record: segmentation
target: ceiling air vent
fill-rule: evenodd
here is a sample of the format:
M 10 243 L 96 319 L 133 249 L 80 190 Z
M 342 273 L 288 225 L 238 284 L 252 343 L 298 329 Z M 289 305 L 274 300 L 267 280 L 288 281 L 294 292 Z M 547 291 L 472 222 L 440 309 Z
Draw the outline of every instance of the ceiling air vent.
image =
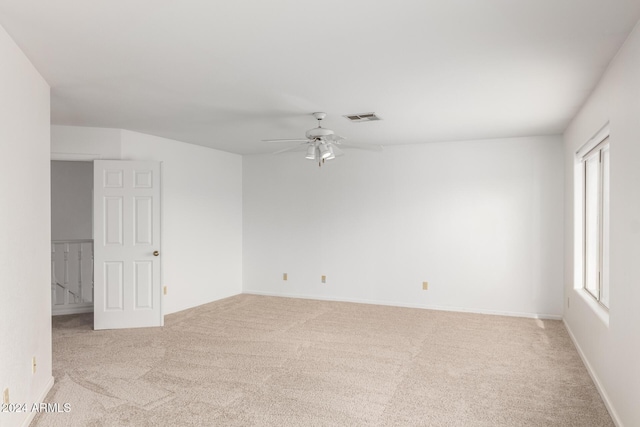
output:
M 374 113 L 372 112 L 370 113 L 353 114 L 342 116 L 353 122 L 359 122 L 374 121 L 381 120 L 381 118 Z

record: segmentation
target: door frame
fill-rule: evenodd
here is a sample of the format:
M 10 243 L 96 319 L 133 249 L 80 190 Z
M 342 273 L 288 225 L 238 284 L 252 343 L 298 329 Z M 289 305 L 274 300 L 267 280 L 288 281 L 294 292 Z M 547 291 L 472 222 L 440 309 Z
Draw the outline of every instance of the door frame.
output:
M 50 152 L 50 161 L 68 161 L 89 162 L 93 163 L 94 160 L 101 160 L 103 156 L 99 154 L 68 153 L 62 152 Z M 91 239 L 93 242 L 94 224 L 93 199 L 93 188 L 92 186 L 91 205 L 92 203 L 91 222 Z M 91 309 L 92 310 L 88 312 L 89 308 L 85 308 L 81 313 L 93 313 L 95 302 L 96 301 L 92 301 Z M 92 263 L 92 270 L 95 268 L 94 263 Z
M 100 154 L 73 153 L 57 152 L 51 152 L 51 161 L 86 161 L 103 160 L 107 160 Z M 121 160 L 119 159 L 112 159 L 115 160 Z

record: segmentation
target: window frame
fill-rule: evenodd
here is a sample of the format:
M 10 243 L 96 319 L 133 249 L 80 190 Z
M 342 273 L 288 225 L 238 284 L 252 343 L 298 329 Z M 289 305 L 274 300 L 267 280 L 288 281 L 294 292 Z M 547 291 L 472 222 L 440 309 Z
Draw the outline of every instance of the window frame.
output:
M 582 250 L 581 263 L 582 277 L 580 281 L 580 288 L 601 307 L 608 312 L 610 308 L 608 267 L 605 272 L 605 261 L 608 266 L 609 258 L 608 248 L 609 230 L 608 223 L 605 226 L 605 217 L 608 222 L 610 210 L 609 201 L 610 161 L 611 144 L 608 126 L 601 131 L 576 153 L 578 162 L 580 166 L 581 186 L 579 194 L 582 208 L 581 219 L 582 225 L 581 242 Z M 597 225 L 596 241 L 597 259 L 596 293 L 589 289 L 588 278 L 588 270 L 590 266 L 588 256 L 588 222 L 590 211 L 587 205 L 589 198 L 587 161 L 597 156 L 598 161 L 597 176 L 597 207 L 596 211 Z M 603 300 L 603 290 L 607 286 L 606 301 Z M 603 159 L 607 155 L 606 165 Z M 607 187 L 605 191 L 605 181 Z

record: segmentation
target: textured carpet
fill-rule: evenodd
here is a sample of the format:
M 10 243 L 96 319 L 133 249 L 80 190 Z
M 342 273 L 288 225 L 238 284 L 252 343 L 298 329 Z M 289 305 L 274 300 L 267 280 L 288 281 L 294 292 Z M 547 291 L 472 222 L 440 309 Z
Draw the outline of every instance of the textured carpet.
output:
M 53 322 L 54 375 L 57 380 L 46 401 L 71 404 L 71 413 L 39 413 L 31 426 L 326 426 L 614 426 L 562 323 L 562 322 L 346 303 L 246 295 L 240 295 L 168 316 L 164 328 L 105 331 L 92 331 L 92 315 L 57 316 Z

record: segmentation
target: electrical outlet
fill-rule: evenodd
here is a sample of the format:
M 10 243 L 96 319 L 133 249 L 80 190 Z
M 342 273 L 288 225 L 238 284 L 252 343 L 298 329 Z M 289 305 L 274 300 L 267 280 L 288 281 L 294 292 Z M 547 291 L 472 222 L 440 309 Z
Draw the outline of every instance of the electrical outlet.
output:
M 567 298 L 567 307 L 570 308 L 570 298 Z
M 7 405 L 10 403 L 9 394 L 9 390 L 10 389 L 6 388 L 3 393 L 3 402 L 6 406 Z
M 167 295 L 167 286 L 164 286 L 163 289 L 163 294 L 166 295 Z
M 37 368 L 36 358 L 35 355 L 32 359 L 32 373 L 34 373 L 35 375 Z
M 321 276 L 321 281 L 322 283 L 326 283 L 326 276 L 324 275 Z
M 288 276 L 287 273 L 283 273 L 283 280 L 286 281 L 288 280 Z
M 422 283 L 423 290 L 428 290 L 428 282 L 425 281 L 423 282 Z

